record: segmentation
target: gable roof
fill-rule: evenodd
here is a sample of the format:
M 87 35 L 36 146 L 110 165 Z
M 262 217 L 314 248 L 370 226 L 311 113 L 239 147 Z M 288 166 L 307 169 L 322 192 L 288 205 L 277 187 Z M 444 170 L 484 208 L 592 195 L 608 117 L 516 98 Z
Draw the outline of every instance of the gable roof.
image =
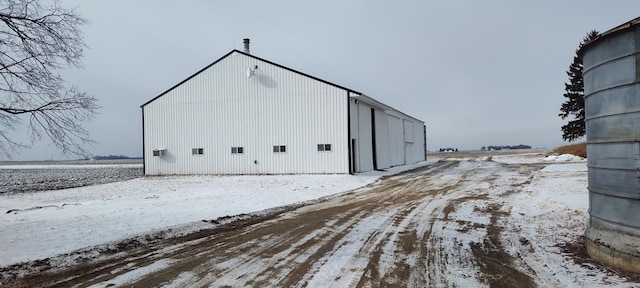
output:
M 361 93 L 352 89 L 347 88 L 330 82 L 290 68 L 273 62 L 265 59 L 260 58 L 250 54 L 234 49 L 223 56 L 217 60 L 198 71 L 184 80 L 173 86 L 159 95 L 146 102 L 140 106 L 142 108 L 148 104 L 163 96 L 204 71 L 231 55 L 235 52 L 255 59 L 295 73 L 312 79 L 335 87 L 341 89 L 348 91 L 355 94 L 365 95 Z

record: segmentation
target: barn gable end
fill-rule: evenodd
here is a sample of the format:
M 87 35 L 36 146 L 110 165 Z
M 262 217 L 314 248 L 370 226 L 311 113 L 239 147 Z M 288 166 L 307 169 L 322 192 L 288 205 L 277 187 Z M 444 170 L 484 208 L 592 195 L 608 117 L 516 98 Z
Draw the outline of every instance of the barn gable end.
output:
M 394 117 L 404 121 L 410 117 L 357 92 L 234 49 L 221 58 L 141 106 L 143 118 L 143 147 L 145 175 L 190 174 L 277 174 L 300 173 L 348 173 L 381 169 L 424 160 L 425 156 L 407 158 L 405 139 L 397 143 L 388 137 L 395 132 L 388 119 Z M 412 139 L 423 137 L 411 131 Z M 421 130 L 424 124 L 416 119 Z

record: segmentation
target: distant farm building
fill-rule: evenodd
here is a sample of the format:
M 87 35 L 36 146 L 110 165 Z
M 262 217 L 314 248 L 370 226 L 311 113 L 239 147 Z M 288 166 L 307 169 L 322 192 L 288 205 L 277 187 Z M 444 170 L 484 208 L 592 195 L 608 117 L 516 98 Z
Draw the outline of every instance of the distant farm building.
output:
M 308 173 L 355 173 L 415 163 L 426 159 L 426 130 L 424 122 L 399 111 L 361 93 L 317 78 L 249 54 L 247 38 L 244 51 L 233 50 L 180 83 L 142 105 L 144 171 L 146 175 L 189 174 L 259 174 Z

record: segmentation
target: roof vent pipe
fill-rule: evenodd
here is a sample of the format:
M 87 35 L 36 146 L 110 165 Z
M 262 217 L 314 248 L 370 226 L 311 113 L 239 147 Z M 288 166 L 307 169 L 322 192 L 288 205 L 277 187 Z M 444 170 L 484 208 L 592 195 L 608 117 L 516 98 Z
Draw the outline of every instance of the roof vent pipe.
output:
M 244 52 L 248 54 L 250 54 L 249 43 L 250 45 L 250 40 L 249 38 L 245 38 L 243 41 L 244 45 Z

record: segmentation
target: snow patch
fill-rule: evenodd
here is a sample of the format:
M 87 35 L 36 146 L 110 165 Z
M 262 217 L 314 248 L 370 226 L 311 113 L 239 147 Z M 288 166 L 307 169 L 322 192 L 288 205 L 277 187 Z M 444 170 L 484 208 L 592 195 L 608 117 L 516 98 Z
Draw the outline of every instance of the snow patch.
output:
M 585 159 L 584 158 L 570 154 L 563 154 L 559 155 L 551 155 L 544 158 L 544 161 L 555 162 L 571 162 L 582 161 Z
M 120 287 L 126 284 L 134 281 L 141 276 L 158 271 L 170 266 L 174 260 L 168 259 L 162 259 L 147 266 L 141 267 L 137 267 L 133 266 L 125 268 L 129 271 L 118 276 L 108 281 L 108 282 L 96 284 L 88 287 L 94 288 L 111 287 L 116 286 Z

